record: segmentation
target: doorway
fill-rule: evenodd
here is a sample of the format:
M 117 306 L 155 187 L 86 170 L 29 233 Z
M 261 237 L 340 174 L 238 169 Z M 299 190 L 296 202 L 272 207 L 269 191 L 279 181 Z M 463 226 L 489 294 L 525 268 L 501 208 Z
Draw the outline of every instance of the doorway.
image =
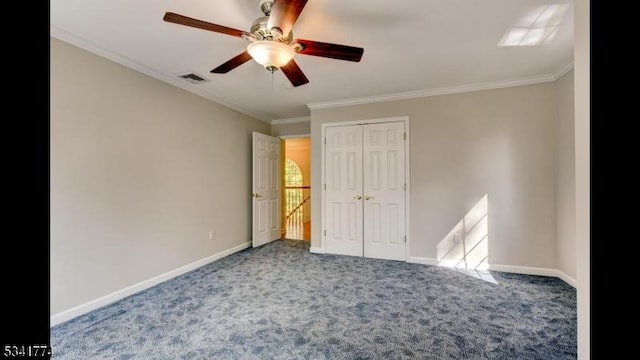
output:
M 311 180 L 310 137 L 301 137 L 299 138 L 288 138 L 284 139 L 284 179 L 283 183 L 284 187 L 283 206 L 284 238 L 309 241 L 311 237 L 310 235 L 311 223 L 311 188 L 310 184 Z

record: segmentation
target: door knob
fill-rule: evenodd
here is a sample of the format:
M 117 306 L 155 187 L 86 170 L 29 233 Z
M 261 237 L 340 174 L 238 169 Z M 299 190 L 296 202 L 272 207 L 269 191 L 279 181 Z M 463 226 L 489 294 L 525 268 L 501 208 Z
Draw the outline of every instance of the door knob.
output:
M 262 195 L 258 193 L 254 193 L 253 196 L 256 198 L 262 197 Z
M 367 200 L 373 199 L 373 196 L 365 195 L 364 199 Z
M 358 195 L 353 197 L 355 198 L 353 199 L 360 200 L 362 199 L 362 196 Z

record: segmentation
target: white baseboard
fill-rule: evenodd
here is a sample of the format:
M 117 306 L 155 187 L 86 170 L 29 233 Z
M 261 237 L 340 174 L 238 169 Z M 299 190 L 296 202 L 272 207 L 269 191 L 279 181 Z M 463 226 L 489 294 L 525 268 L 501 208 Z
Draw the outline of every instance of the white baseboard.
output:
M 311 252 L 309 253 L 319 254 L 323 254 L 325 253 L 322 247 L 315 247 L 311 246 L 309 251 Z
M 533 267 L 517 266 L 509 265 L 489 264 L 489 270 L 494 271 L 514 273 L 519 274 L 532 275 L 545 276 L 558 277 L 557 270 L 555 269 Z
M 438 261 L 436 259 L 423 257 L 409 257 L 406 262 L 412 263 L 428 265 L 438 265 Z
M 529 275 L 547 276 L 559 278 L 575 288 L 578 285 L 576 280 L 560 270 L 547 268 L 531 267 L 504 265 L 494 264 L 489 266 L 489 270 L 494 271 L 505 272 Z M 409 257 L 407 262 L 411 263 L 449 267 L 453 267 L 457 264 L 453 262 L 445 260 L 439 261 L 437 259 L 424 257 Z
M 205 265 L 242 250 L 251 247 L 252 242 L 247 242 L 242 244 L 207 257 L 141 282 L 85 303 L 64 311 L 55 314 L 50 317 L 50 327 L 54 326 L 86 313 L 151 287 L 165 281 L 188 272 Z
M 557 270 L 558 275 L 557 277 L 564 281 L 575 288 L 577 288 L 577 283 L 576 279 L 559 270 Z
M 531 275 L 536 275 L 545 276 L 556 277 L 564 281 L 575 288 L 577 287 L 577 281 L 565 273 L 557 269 L 542 268 L 532 267 L 527 267 L 507 265 L 490 265 L 489 270 L 522 274 Z

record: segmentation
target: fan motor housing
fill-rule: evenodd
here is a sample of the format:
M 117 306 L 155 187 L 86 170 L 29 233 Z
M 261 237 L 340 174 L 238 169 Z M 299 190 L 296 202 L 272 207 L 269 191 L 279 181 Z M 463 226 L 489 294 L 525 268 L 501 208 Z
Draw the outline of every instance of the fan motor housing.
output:
M 263 16 L 265 17 L 260 17 L 255 20 L 254 21 L 251 26 L 250 32 L 255 36 L 257 40 L 272 40 L 282 42 L 288 44 L 292 42 L 294 32 L 290 31 L 287 37 L 280 37 L 280 33 L 275 33 L 268 29 L 267 24 L 270 16 Z

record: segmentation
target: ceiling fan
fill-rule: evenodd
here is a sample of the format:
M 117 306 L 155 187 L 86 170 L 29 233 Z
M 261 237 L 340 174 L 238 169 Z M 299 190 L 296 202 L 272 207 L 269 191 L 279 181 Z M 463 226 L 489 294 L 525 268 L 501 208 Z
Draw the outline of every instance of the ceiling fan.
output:
M 300 39 L 293 39 L 292 28 L 308 0 L 259 0 L 259 7 L 265 16 L 257 18 L 252 24 L 249 32 L 211 23 L 170 12 L 166 12 L 163 18 L 164 21 L 220 33 L 242 38 L 250 42 L 245 51 L 212 70 L 211 73 L 226 73 L 252 59 L 264 66 L 267 71 L 274 72 L 280 68 L 294 87 L 306 84 L 308 80 L 293 58 L 296 53 L 356 62 L 360 62 L 364 48 Z

